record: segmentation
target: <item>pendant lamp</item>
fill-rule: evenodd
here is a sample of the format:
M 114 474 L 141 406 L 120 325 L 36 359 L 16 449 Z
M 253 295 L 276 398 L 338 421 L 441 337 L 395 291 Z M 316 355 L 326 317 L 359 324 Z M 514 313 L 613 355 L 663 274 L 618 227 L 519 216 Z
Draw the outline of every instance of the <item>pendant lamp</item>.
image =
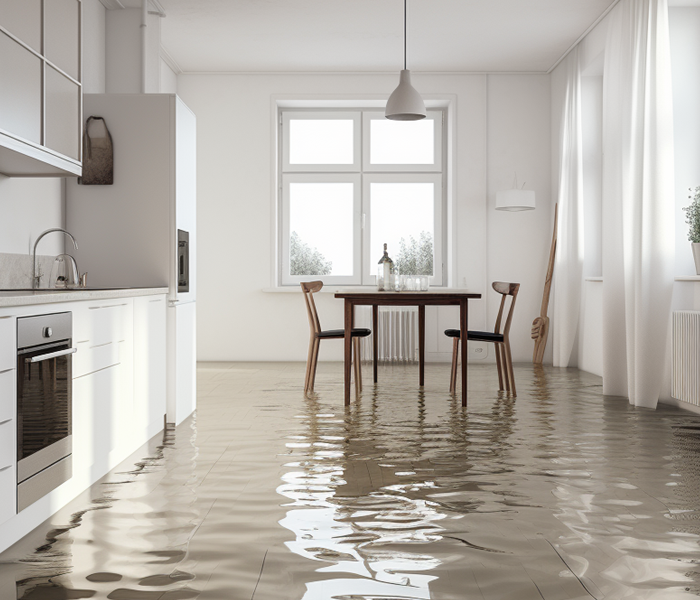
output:
M 410 72 L 407 68 L 406 55 L 406 0 L 404 0 L 404 67 L 400 74 L 400 81 L 398 86 L 388 99 L 384 116 L 388 119 L 400 121 L 410 121 L 422 119 L 426 117 L 426 109 L 423 101 L 420 95 L 411 84 L 410 77 Z
M 517 179 L 517 173 L 514 179 L 513 189 L 508 190 L 498 191 L 496 195 L 496 210 L 510 211 L 514 212 L 518 211 L 531 210 L 535 209 L 535 194 L 534 190 L 528 190 L 524 189 L 525 182 L 521 188 L 518 188 Z

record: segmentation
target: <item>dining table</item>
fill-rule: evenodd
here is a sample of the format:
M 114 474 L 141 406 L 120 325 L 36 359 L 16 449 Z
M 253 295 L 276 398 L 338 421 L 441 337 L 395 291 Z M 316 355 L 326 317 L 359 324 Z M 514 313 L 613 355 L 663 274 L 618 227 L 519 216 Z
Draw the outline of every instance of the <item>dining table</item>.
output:
M 426 291 L 402 291 L 398 292 L 371 290 L 340 290 L 335 293 L 335 298 L 344 300 L 344 401 L 346 406 L 350 404 L 352 345 L 351 332 L 354 326 L 354 308 L 359 305 L 372 306 L 373 377 L 375 385 L 378 380 L 378 306 L 418 306 L 419 385 L 424 387 L 425 373 L 425 307 L 429 305 L 458 305 L 460 309 L 460 340 L 466 340 L 468 328 L 468 300 L 481 299 L 481 294 L 462 289 L 448 288 L 433 288 Z M 467 406 L 467 344 L 463 343 L 461 347 L 461 399 L 463 408 Z

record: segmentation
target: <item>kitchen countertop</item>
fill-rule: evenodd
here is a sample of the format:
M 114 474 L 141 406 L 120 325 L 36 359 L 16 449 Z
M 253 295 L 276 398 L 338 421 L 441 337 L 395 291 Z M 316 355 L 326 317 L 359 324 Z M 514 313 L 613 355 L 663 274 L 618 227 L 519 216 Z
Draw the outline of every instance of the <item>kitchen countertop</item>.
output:
M 8 307 L 76 301 L 121 298 L 164 294 L 168 293 L 168 287 L 158 287 L 154 288 L 105 288 L 63 289 L 15 290 L 0 290 L 0 307 Z

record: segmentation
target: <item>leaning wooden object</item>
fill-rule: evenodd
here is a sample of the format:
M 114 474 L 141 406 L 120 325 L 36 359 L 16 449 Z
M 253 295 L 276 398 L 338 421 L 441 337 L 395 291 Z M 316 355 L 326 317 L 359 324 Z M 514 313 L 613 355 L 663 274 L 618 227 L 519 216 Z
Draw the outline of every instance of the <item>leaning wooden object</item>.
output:
M 554 227 L 548 267 L 545 282 L 540 315 L 533 322 L 531 332 L 531 337 L 535 342 L 533 353 L 533 364 L 542 364 L 544 354 L 549 330 L 549 319 L 547 315 L 549 301 L 551 289 L 556 249 L 557 235 L 558 205 L 555 203 Z

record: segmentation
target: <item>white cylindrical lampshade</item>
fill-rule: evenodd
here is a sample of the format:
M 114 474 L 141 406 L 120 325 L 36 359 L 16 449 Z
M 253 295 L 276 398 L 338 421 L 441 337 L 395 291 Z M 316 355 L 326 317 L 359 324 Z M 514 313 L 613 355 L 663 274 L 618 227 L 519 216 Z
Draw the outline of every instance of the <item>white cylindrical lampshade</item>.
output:
M 398 86 L 391 95 L 387 102 L 385 113 L 386 119 L 406 121 L 418 120 L 426 117 L 426 109 L 423 101 L 420 95 L 411 84 L 410 75 L 410 70 L 401 70 L 400 75 L 400 81 Z
M 496 195 L 496 210 L 515 211 L 531 210 L 535 208 L 535 194 L 534 190 L 510 189 L 511 190 L 498 191 Z

